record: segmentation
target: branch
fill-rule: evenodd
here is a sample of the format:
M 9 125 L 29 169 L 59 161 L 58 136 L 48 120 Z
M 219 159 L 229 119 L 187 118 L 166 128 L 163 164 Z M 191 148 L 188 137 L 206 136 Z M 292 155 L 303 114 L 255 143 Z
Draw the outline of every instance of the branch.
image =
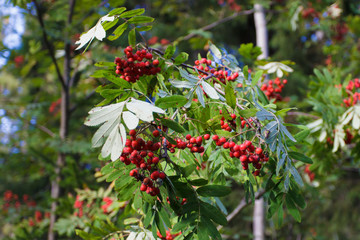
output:
M 249 15 L 255 12 L 253 11 L 255 10 L 244 10 L 246 11 L 236 12 L 234 14 L 224 18 L 218 20 L 214 22 L 199 29 L 200 30 L 206 31 L 211 29 L 221 24 L 231 20 L 239 16 L 244 15 Z M 190 39 L 197 35 L 196 33 L 189 33 L 189 34 L 183 37 L 178 38 L 177 42 L 178 41 L 185 41 Z
M 245 196 L 240 202 L 238 205 L 226 218 L 228 222 L 232 220 L 240 211 L 249 205 L 250 205 L 251 202 L 246 202 Z M 254 199 L 258 199 L 261 198 L 266 192 L 265 190 L 261 190 L 257 192 L 256 191 Z M 219 230 L 222 229 L 223 226 L 219 225 L 217 229 Z
M 55 66 L 58 78 L 61 84 L 63 89 L 66 89 L 67 87 L 67 86 L 61 73 L 54 53 L 53 47 L 50 42 L 49 42 L 44 23 L 43 18 L 40 11 L 40 8 L 36 0 L 34 0 L 34 5 L 37 13 L 37 17 L 41 27 L 43 35 L 43 39 L 48 50 L 51 58 Z

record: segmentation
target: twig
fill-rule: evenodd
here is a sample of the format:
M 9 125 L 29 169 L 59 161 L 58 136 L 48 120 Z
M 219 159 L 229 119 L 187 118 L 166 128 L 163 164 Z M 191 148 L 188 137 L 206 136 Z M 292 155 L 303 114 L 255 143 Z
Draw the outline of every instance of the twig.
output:
M 45 27 L 42 15 L 41 16 L 40 8 L 36 0 L 34 0 L 34 5 L 37 13 L 37 17 L 42 30 L 43 35 L 43 39 L 45 44 L 48 49 L 50 56 L 55 66 L 58 78 L 64 90 L 65 88 L 66 90 L 67 86 L 61 73 L 54 53 L 53 47 L 50 42 L 49 42 L 47 33 Z
M 253 10 L 244 10 L 246 11 L 237 12 L 229 16 L 218 20 L 214 22 L 199 29 L 200 30 L 206 31 L 211 29 L 221 24 L 231 20 L 239 16 L 244 15 L 249 15 L 253 13 L 255 11 Z M 194 33 L 189 33 L 189 34 L 183 37 L 178 38 L 177 42 L 178 41 L 185 41 L 190 39 L 197 35 L 197 34 L 193 32 Z
M 240 202 L 238 205 L 226 218 L 228 222 L 232 220 L 240 211 L 249 205 L 250 205 L 251 202 L 246 202 L 246 198 L 244 197 Z M 261 198 L 266 192 L 265 190 L 261 190 L 257 192 L 256 191 L 254 199 L 258 199 Z M 219 225 L 217 228 L 218 230 L 222 229 L 223 226 Z

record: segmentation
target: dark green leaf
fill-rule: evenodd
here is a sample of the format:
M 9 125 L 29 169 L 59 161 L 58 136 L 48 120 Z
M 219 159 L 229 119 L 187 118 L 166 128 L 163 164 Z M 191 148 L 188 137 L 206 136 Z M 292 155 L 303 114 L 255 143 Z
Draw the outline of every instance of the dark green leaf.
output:
M 113 181 L 118 178 L 123 174 L 122 170 L 116 170 L 107 177 L 106 181 L 109 182 Z
M 207 184 L 208 182 L 208 180 L 201 178 L 197 179 L 189 180 L 189 183 L 194 186 L 202 186 Z
M 212 221 L 207 218 L 203 217 L 202 216 L 201 221 L 206 225 L 208 234 L 213 238 L 211 239 L 219 240 L 223 239 L 222 238 L 219 232 Z
M 225 196 L 231 193 L 231 188 L 226 186 L 220 185 L 206 185 L 208 186 L 204 186 L 197 189 L 197 193 L 202 196 L 207 197 L 220 197 Z
M 201 202 L 200 207 L 200 211 L 202 216 L 205 216 L 209 218 L 216 223 L 217 223 L 224 226 L 225 225 L 227 224 L 227 220 L 224 214 L 216 207 L 210 204 L 205 202 Z
M 166 126 L 179 133 L 181 133 L 185 132 L 185 129 L 178 123 L 172 120 L 168 119 L 160 119 L 161 123 L 165 126 Z
M 289 212 L 297 222 L 301 222 L 301 216 L 299 211 L 295 205 L 292 199 L 287 195 L 285 199 L 286 201 L 286 205 Z
M 136 26 L 136 31 L 140 32 L 144 31 L 148 31 L 152 29 L 152 25 L 147 25 L 149 26 L 137 27 Z

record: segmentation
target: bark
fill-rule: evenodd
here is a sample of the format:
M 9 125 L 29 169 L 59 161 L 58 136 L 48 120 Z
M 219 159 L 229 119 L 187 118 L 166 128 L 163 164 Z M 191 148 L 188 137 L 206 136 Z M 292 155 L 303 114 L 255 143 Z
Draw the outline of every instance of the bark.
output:
M 262 5 L 258 4 L 255 4 L 254 7 L 255 12 L 254 17 L 256 32 L 256 45 L 262 49 L 262 53 L 257 59 L 263 59 L 268 57 L 268 37 L 266 24 L 265 11 Z M 265 240 L 265 209 L 263 196 L 255 201 L 253 216 L 253 230 L 254 240 Z

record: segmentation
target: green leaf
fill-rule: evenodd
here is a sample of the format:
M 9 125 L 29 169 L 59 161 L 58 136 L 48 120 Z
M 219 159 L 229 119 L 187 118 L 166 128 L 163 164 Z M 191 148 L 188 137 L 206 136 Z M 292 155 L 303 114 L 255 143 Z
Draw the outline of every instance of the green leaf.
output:
M 298 108 L 284 108 L 286 109 L 282 109 L 278 111 L 274 114 L 279 115 L 280 115 L 287 112 L 291 110 L 295 110 Z
M 236 134 L 235 132 L 231 132 L 223 130 L 215 130 L 216 134 L 220 136 L 221 137 L 229 138 L 235 136 Z
M 246 118 L 254 117 L 256 114 L 258 110 L 254 108 L 250 109 L 239 110 L 239 113 L 241 117 Z
M 170 59 L 174 54 L 176 49 L 174 45 L 169 45 L 166 49 L 164 54 L 164 58 L 166 59 Z
M 290 157 L 299 161 L 301 161 L 305 163 L 311 164 L 313 163 L 312 159 L 308 157 L 301 153 L 297 152 L 290 152 L 288 153 Z
M 287 194 L 285 199 L 286 201 L 286 205 L 289 212 L 297 222 L 301 222 L 301 217 L 300 212 L 295 205 L 292 199 L 291 199 Z
M 126 218 L 128 219 L 124 219 L 124 225 L 128 225 L 135 224 L 139 222 L 139 219 L 137 218 Z
M 226 102 L 231 108 L 235 109 L 236 105 L 236 97 L 234 91 L 234 90 L 229 82 L 227 85 L 226 83 L 225 90 L 225 96 Z
M 119 38 L 124 32 L 128 27 L 128 23 L 126 22 L 124 23 L 119 26 L 113 31 L 112 35 L 111 35 L 107 38 L 111 41 L 113 41 Z
M 207 185 L 202 187 L 201 187 L 196 190 L 199 195 L 206 197 L 220 197 L 225 196 L 231 193 L 231 188 L 226 186 L 220 185 Z
M 115 171 L 108 176 L 106 180 L 107 182 L 111 182 L 120 177 L 123 173 L 121 170 L 117 170 Z
M 112 21 L 106 21 L 102 23 L 102 25 L 105 31 L 110 29 L 116 25 L 118 23 L 119 19 L 117 18 L 116 18 Z
M 99 67 L 116 67 L 116 64 L 113 62 L 98 62 L 94 64 L 94 66 Z
M 124 88 L 130 88 L 132 87 L 130 83 L 119 77 L 114 76 L 113 74 L 107 73 L 108 74 L 104 74 L 104 77 L 118 86 Z
M 219 232 L 211 220 L 207 219 L 209 218 L 202 217 L 201 220 L 205 225 L 206 225 L 208 234 L 212 237 L 212 239 L 218 240 L 222 240 L 222 238 Z
M 294 135 L 294 138 L 298 141 L 296 142 L 301 142 L 303 140 L 310 134 L 310 130 L 308 128 L 306 129 L 305 129 L 302 131 Z
M 109 99 L 113 100 L 114 99 L 122 93 L 125 92 L 120 89 L 105 89 L 100 92 L 100 95 L 106 99 Z
M 136 16 L 128 20 L 129 23 L 135 24 L 139 24 L 153 22 L 154 20 L 154 18 L 146 16 Z
M 187 61 L 188 59 L 189 54 L 185 53 L 186 52 L 182 52 L 175 58 L 174 63 L 175 65 L 179 65 Z
M 214 221 L 214 222 L 224 226 L 225 225 L 227 224 L 227 220 L 224 214 L 216 207 L 210 204 L 205 202 L 201 202 L 200 207 L 200 211 L 202 216 L 205 216 L 209 218 Z
M 144 31 L 148 31 L 152 29 L 152 25 L 147 25 L 149 26 L 136 27 L 136 31 L 140 32 Z
M 145 11 L 145 9 L 143 8 L 139 8 L 141 9 L 135 9 L 127 11 L 123 13 L 118 17 L 122 18 L 128 18 L 139 15 L 143 14 Z
M 257 70 L 253 79 L 252 80 L 251 85 L 253 88 L 256 84 L 257 85 L 258 82 L 261 78 L 263 74 L 263 70 L 258 70 L 258 72 Z
M 178 123 L 172 120 L 168 119 L 160 119 L 161 123 L 165 126 L 166 126 L 179 133 L 181 133 L 185 132 L 185 129 Z
M 112 161 L 111 163 L 110 163 L 106 165 L 101 169 L 101 173 L 104 175 L 105 175 L 113 171 L 114 170 Z
M 205 222 L 202 222 L 198 223 L 197 233 L 198 237 L 198 240 L 208 240 L 210 239 L 209 236 L 207 232 L 207 224 L 206 226 Z
M 155 221 L 156 222 L 156 226 L 157 226 L 162 236 L 166 236 L 166 232 L 164 224 L 160 218 L 160 217 L 158 212 L 155 212 L 155 214 L 153 223 L 153 225 Z
M 189 183 L 194 186 L 202 186 L 207 184 L 208 182 L 208 180 L 202 178 L 198 178 L 198 179 L 189 180 Z
M 164 207 L 162 207 L 159 212 L 159 214 L 161 218 L 161 219 L 165 224 L 168 228 L 171 228 L 171 224 L 169 214 L 165 211 Z
M 184 96 L 178 95 L 168 96 L 170 97 L 158 98 L 160 99 L 156 100 L 155 105 L 161 108 L 168 108 L 175 107 L 175 108 L 184 106 L 187 103 L 188 99 Z
M 195 171 L 196 167 L 196 165 L 195 164 L 191 164 L 181 169 L 184 176 L 184 177 L 188 177 L 189 176 Z
M 248 70 L 248 66 L 246 64 L 243 68 L 243 72 L 245 80 L 248 80 L 248 74 L 249 74 Z
M 148 227 L 151 222 L 153 219 L 153 211 L 151 207 L 149 207 L 147 213 L 146 211 L 145 217 L 143 221 L 144 227 Z
M 292 189 L 290 189 L 288 193 L 287 197 L 290 197 L 293 202 L 297 204 L 296 205 L 303 209 L 306 207 L 306 203 L 304 198 L 301 194 L 297 192 Z
M 122 8 L 116 8 L 110 11 L 108 14 L 109 18 L 111 16 L 118 15 L 124 12 L 126 9 L 125 7 L 120 7 Z
M 136 35 L 135 28 L 131 29 L 133 30 L 130 30 L 128 37 L 128 41 L 129 45 L 134 47 L 136 43 Z

